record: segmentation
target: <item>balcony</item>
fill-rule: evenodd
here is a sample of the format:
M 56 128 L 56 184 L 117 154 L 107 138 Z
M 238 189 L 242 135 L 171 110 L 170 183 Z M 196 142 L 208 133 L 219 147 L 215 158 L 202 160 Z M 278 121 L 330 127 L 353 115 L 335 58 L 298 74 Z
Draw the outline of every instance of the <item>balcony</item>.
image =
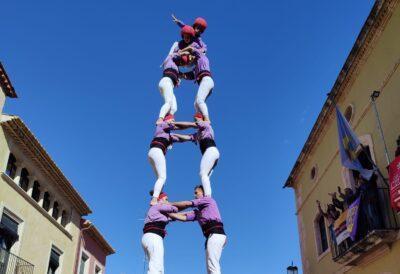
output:
M 34 270 L 34 265 L 33 265 L 4 249 L 0 248 L 0 274 L 33 274 Z
M 332 257 L 335 262 L 346 265 L 356 265 L 361 264 L 362 260 L 376 251 L 377 253 L 396 240 L 398 233 L 399 226 L 398 225 L 398 218 L 390 206 L 389 189 L 381 187 L 377 189 L 378 199 L 378 212 L 380 215 L 382 225 L 377 229 L 364 228 L 359 231 L 356 239 L 354 242 L 350 240 L 343 242 L 338 246 L 331 239 L 330 242 L 332 249 Z

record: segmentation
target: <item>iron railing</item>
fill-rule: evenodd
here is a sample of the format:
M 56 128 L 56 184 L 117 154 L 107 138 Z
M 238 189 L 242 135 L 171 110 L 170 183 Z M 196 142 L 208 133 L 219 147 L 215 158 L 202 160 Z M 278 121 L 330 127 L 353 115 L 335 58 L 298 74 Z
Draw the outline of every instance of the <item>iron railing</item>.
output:
M 8 251 L 4 249 L 0 248 L 0 274 L 33 274 L 34 270 L 34 265 L 13 254 Z
M 338 245 L 330 238 L 330 241 L 333 260 L 339 263 L 346 263 L 353 260 L 369 250 L 378 244 L 391 242 L 395 240 L 397 234 L 396 232 L 399 228 L 399 218 L 390 206 L 390 197 L 388 188 L 386 187 L 378 187 L 377 192 L 377 208 L 381 225 L 378 227 L 373 227 L 368 225 L 359 231 L 355 241 L 347 240 Z

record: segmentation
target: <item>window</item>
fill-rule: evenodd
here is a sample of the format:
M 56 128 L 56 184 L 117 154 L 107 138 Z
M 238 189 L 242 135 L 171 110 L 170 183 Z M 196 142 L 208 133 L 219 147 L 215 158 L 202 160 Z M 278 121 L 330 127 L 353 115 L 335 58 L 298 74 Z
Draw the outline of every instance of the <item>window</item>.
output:
M 43 208 L 47 211 L 49 210 L 50 206 L 50 196 L 49 192 L 45 192 L 44 197 L 43 204 Z
M 346 109 L 345 110 L 344 115 L 347 121 L 350 123 L 353 117 L 353 105 L 348 105 Z
M 16 159 L 14 155 L 12 154 L 10 154 L 9 157 L 6 169 L 6 174 L 13 179 L 15 178 L 17 168 L 16 163 Z
M 102 272 L 100 267 L 98 266 L 96 266 L 95 269 L 95 274 L 101 274 L 101 272 Z
M 11 249 L 15 242 L 17 242 L 19 238 L 18 233 L 18 229 L 19 223 L 5 213 L 3 213 L 1 217 L 0 226 L 0 247 L 9 251 Z
M 317 177 L 317 166 L 313 166 L 310 172 L 310 176 L 311 180 L 315 180 Z
M 21 188 L 25 191 L 29 190 L 28 189 L 29 183 L 29 173 L 26 168 L 24 168 L 21 170 L 21 174 L 19 184 Z
M 68 216 L 67 211 L 63 210 L 61 216 L 61 224 L 64 228 L 67 224 L 68 222 Z
M 86 273 L 86 269 L 88 264 L 89 257 L 86 254 L 82 253 L 80 266 L 79 270 L 79 274 L 84 274 Z
M 54 203 L 53 208 L 52 217 L 57 220 L 59 215 L 59 205 L 57 201 L 55 202 Z
M 61 253 L 58 251 L 53 247 L 51 250 L 50 258 L 49 263 L 48 271 L 47 274 L 55 274 L 57 270 L 58 268 L 59 270 L 60 260 Z
M 323 215 L 318 214 L 314 222 L 315 236 L 316 237 L 317 251 L 318 255 L 320 255 L 324 253 L 328 248 L 328 241 L 326 228 L 325 224 L 325 220 Z
M 37 202 L 39 202 L 40 196 L 40 185 L 38 181 L 35 181 L 33 185 L 32 196 L 33 199 Z

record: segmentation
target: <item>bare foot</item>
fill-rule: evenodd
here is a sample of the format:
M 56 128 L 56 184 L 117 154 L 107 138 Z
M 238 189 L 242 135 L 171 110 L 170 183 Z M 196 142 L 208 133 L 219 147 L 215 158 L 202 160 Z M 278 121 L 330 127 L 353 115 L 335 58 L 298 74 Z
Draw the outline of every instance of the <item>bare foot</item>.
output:
M 153 197 L 150 203 L 151 206 L 153 206 L 157 204 L 157 197 Z

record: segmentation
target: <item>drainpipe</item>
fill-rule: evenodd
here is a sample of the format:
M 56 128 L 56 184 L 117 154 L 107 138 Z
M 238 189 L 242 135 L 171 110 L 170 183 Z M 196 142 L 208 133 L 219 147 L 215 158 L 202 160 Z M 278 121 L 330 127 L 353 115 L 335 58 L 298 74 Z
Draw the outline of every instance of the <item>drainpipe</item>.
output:
M 93 225 L 90 221 L 86 220 L 84 224 L 87 222 L 89 223 L 89 226 L 85 228 L 80 229 L 79 236 L 77 251 L 76 256 L 74 270 L 73 274 L 77 274 L 77 273 L 79 262 L 81 250 L 81 244 L 83 240 L 83 232 L 88 229 L 90 229 Z

